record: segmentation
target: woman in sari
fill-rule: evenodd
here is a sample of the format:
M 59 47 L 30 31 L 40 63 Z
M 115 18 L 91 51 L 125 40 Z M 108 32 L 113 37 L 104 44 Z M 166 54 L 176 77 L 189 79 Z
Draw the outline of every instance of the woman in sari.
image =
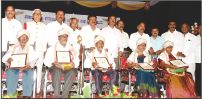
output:
M 140 97 L 149 98 L 156 98 L 160 95 L 158 95 L 158 90 L 156 80 L 154 73 L 155 72 L 147 71 L 149 70 L 144 70 L 140 68 L 140 63 L 145 63 L 152 64 L 151 60 L 151 56 L 149 55 L 147 51 L 145 51 L 146 47 L 146 45 L 147 41 L 143 38 L 139 38 L 141 39 L 138 39 L 136 46 L 137 45 L 136 51 L 132 52 L 128 59 L 128 63 L 129 67 L 132 67 L 136 69 L 136 73 L 135 74 L 136 78 L 136 82 L 135 83 L 137 86 L 138 87 L 137 90 L 140 94 Z
M 186 67 L 182 67 L 180 68 L 177 66 L 170 64 L 169 60 L 170 61 L 175 60 L 177 59 L 172 55 L 172 50 L 174 45 L 173 42 L 169 41 L 166 41 L 164 44 L 164 51 L 160 54 L 158 58 L 159 60 L 159 67 L 164 70 L 166 79 L 166 90 L 167 98 L 192 98 L 196 97 L 196 95 L 194 87 L 194 83 L 193 79 L 192 79 L 190 74 L 186 72 Z

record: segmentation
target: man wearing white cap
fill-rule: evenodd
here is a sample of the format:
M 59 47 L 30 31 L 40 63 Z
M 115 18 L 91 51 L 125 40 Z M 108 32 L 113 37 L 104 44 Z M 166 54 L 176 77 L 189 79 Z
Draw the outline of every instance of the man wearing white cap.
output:
M 10 45 L 14 45 L 17 41 L 16 36 L 18 31 L 22 29 L 22 25 L 19 21 L 15 19 L 15 8 L 12 6 L 7 6 L 5 12 L 5 16 L 6 14 L 5 18 L 2 19 L 2 54 L 4 55 Z
M 69 92 L 73 83 L 73 78 L 74 78 L 76 74 L 76 70 L 74 68 L 75 64 L 76 64 L 74 59 L 75 55 L 75 52 L 72 45 L 69 43 L 68 38 L 69 33 L 66 28 L 63 28 L 59 30 L 57 36 L 58 34 L 58 41 L 53 46 L 48 49 L 46 55 L 45 54 L 44 64 L 49 67 L 51 67 L 51 71 L 53 85 L 54 91 L 54 96 L 57 98 L 68 98 Z M 62 95 L 60 95 L 61 79 L 60 79 L 63 73 L 64 75 L 64 88 L 62 92 Z M 68 55 L 65 54 L 69 54 L 69 57 L 64 59 L 62 59 Z M 58 53 L 64 53 L 62 54 L 58 55 L 60 54 Z
M 46 52 L 45 47 L 45 45 L 43 45 L 43 40 L 45 36 L 44 34 L 45 32 L 45 24 L 41 22 L 42 18 L 42 11 L 39 9 L 34 9 L 32 18 L 33 20 L 24 24 L 26 26 L 24 26 L 25 28 L 30 34 L 29 44 L 33 46 L 35 51 L 36 51 L 36 53 L 39 57 L 39 58 L 36 63 L 37 69 L 37 93 L 41 92 L 40 91 L 41 81 L 42 69 L 44 54 L 45 50 Z
M 92 64 L 93 68 L 100 67 L 109 69 L 105 72 L 108 76 L 109 74 L 110 80 L 110 85 L 112 90 L 113 85 L 114 86 L 116 79 L 117 72 L 114 70 L 116 65 L 112 56 L 104 49 L 104 45 L 105 39 L 101 36 L 96 36 L 94 41 L 95 45 L 95 49 L 92 51 L 91 56 Z M 101 94 L 102 90 L 102 80 L 103 72 L 97 69 L 96 68 L 94 74 L 95 82 L 96 90 L 97 94 Z M 95 58 L 97 57 L 102 57 L 106 58 L 109 64 L 109 66 L 106 66 L 102 67 L 102 65 L 97 62 Z
M 29 97 L 32 95 L 33 87 L 33 72 L 32 68 L 34 67 L 37 57 L 36 59 L 36 55 L 32 46 L 31 46 L 27 43 L 29 39 L 30 35 L 29 34 L 26 30 L 22 29 L 24 30 L 20 30 L 17 34 L 18 43 L 14 45 L 9 47 L 9 49 L 5 55 L 3 56 L 2 61 L 4 63 L 7 65 L 6 74 L 7 81 L 6 79 L 7 87 L 7 93 L 8 97 L 13 98 L 17 98 L 17 96 L 14 97 L 13 95 L 15 94 L 17 88 L 18 82 L 18 78 L 19 72 L 23 72 L 23 78 L 22 82 L 23 90 L 23 96 L 28 97 Z M 14 54 L 26 54 L 27 57 L 26 57 L 24 61 L 25 61 L 25 65 L 22 67 L 14 66 L 13 68 L 12 62 L 18 59 L 16 58 L 18 57 L 13 57 Z
M 64 23 L 65 15 L 64 11 L 62 10 L 57 10 L 56 13 L 56 21 L 48 23 L 45 30 L 45 35 L 49 37 L 44 38 L 44 43 L 49 47 L 53 45 L 58 41 L 57 38 L 57 34 L 58 30 L 62 29 L 60 28 L 66 28 L 68 32 L 69 31 L 71 30 L 69 26 L 68 25 Z

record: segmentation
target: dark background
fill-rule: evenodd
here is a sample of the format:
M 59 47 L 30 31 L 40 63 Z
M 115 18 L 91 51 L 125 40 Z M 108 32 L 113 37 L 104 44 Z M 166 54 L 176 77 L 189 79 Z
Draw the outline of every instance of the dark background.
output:
M 136 28 L 137 24 L 141 21 L 144 21 L 146 24 L 146 31 L 150 36 L 151 27 L 156 26 L 160 28 L 160 34 L 161 34 L 166 31 L 167 31 L 167 25 L 169 20 L 175 20 L 177 23 L 177 30 L 180 30 L 180 25 L 185 22 L 186 22 L 192 26 L 194 22 L 198 22 L 198 24 L 201 24 L 201 1 L 161 1 L 156 4 L 149 9 L 151 10 L 145 10 L 143 9 L 132 11 L 123 10 L 117 7 L 118 8 L 112 8 L 112 6 L 110 5 L 104 7 L 98 8 L 88 8 L 80 5 L 72 1 L 42 1 L 44 2 L 36 1 L 2 1 L 2 14 L 1 18 L 5 16 L 4 11 L 6 6 L 8 5 L 12 5 L 16 8 L 19 9 L 32 10 L 36 8 L 40 8 L 43 11 L 50 12 L 54 12 L 58 9 L 63 9 L 66 13 L 83 14 L 87 15 L 90 14 L 94 14 L 98 16 L 104 16 L 115 15 L 125 21 L 125 30 L 129 35 L 137 30 Z

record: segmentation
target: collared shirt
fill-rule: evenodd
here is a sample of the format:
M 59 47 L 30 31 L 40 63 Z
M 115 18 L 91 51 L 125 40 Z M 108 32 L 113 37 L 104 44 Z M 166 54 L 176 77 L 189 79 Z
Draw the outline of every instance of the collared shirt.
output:
M 162 38 L 166 41 L 170 41 L 174 43 L 173 51 L 172 52 L 175 57 L 176 57 L 177 52 L 182 52 L 183 50 L 183 45 L 184 39 L 183 41 L 184 38 L 182 33 L 175 30 L 172 34 L 170 31 L 168 31 L 166 32 L 161 35 Z
M 7 51 L 8 49 L 8 44 L 7 46 L 8 42 L 10 44 L 16 44 L 17 42 L 16 36 L 18 31 L 20 31 L 22 29 L 22 25 L 19 21 L 15 19 L 11 19 L 10 22 L 7 18 L 3 18 L 2 21 L 2 51 Z
M 22 48 L 18 43 L 14 45 L 9 47 L 9 49 L 3 57 L 2 60 L 3 63 L 8 64 L 7 61 L 8 59 L 12 57 L 12 54 L 18 54 L 22 53 L 20 54 L 25 53 L 27 54 L 27 59 L 29 59 L 25 61 L 28 62 L 29 65 L 33 68 L 35 65 L 36 61 L 38 58 L 37 57 L 39 56 L 36 55 L 34 50 L 32 46 L 28 45 L 23 48 Z M 13 60 L 15 60 L 14 58 Z
M 111 63 L 114 70 L 116 65 L 116 63 L 115 65 L 114 59 L 110 54 L 103 49 L 100 54 L 100 52 L 99 52 L 97 48 L 93 50 L 91 54 L 91 58 L 92 62 L 96 62 L 97 61 L 93 58 L 96 57 L 106 57 L 110 65 Z M 104 68 L 104 67 L 103 66 L 103 68 Z
M 191 34 L 192 33 L 188 33 L 184 35 L 184 39 L 183 50 L 183 55 L 184 53 L 186 57 L 181 59 L 186 63 L 195 63 L 195 58 L 194 60 L 195 55 L 194 51 L 195 53 L 195 47 L 194 49 L 195 45 L 196 40 L 195 42 L 196 38 L 195 35 Z
M 70 51 L 71 52 L 71 56 L 73 57 L 69 57 L 73 60 L 71 61 L 74 62 L 75 66 L 78 66 L 77 64 L 79 63 L 77 62 L 75 62 L 74 58 L 75 52 L 73 46 L 69 45 L 71 44 L 67 42 L 66 46 L 65 47 L 63 46 L 58 42 L 53 46 L 51 46 L 51 47 L 47 49 L 47 52 L 44 59 L 44 64 L 49 67 L 52 67 L 52 62 L 53 64 L 55 60 L 56 62 L 56 51 Z
M 92 30 L 91 26 L 89 25 L 85 25 L 87 26 L 82 27 L 81 31 L 82 39 L 82 44 L 85 45 L 86 48 L 95 47 L 94 44 L 94 40 L 95 36 L 100 34 L 100 29 L 96 27 L 95 30 Z
M 143 32 L 143 36 L 142 34 L 141 36 L 139 32 L 135 32 L 137 33 L 133 33 L 130 35 L 129 46 L 132 51 L 134 51 L 135 50 L 137 46 L 136 47 L 137 41 L 138 39 L 142 38 L 146 39 L 147 42 L 146 47 L 146 51 L 149 50 L 150 46 L 151 47 L 150 43 L 151 45 L 150 40 L 150 38 L 148 34 L 144 33 Z
M 121 32 L 121 38 L 122 46 L 123 48 L 127 48 L 129 45 L 128 41 L 129 43 L 129 36 L 126 32 L 122 31 L 124 32 Z
M 150 38 L 151 43 L 151 47 L 154 49 L 154 53 L 155 52 L 162 49 L 163 48 L 164 40 L 162 37 L 158 36 L 155 38 L 152 36 Z
M 194 47 L 195 51 L 195 62 L 197 63 L 201 63 L 201 35 L 197 35 L 195 39 L 197 39 L 195 41 L 197 42 L 194 42 L 196 46 Z
M 45 24 L 44 24 L 41 22 L 36 23 L 35 21 L 29 21 L 31 22 L 27 22 L 27 31 L 28 31 L 30 35 L 29 42 L 30 45 L 35 45 L 35 48 L 36 52 L 42 51 L 40 52 L 42 52 L 46 50 L 45 48 L 46 44 L 45 46 L 43 40 L 46 36 L 45 35 L 45 26 L 46 28 Z
M 116 27 L 112 28 L 109 26 L 106 27 L 101 30 L 101 34 L 99 34 L 105 38 L 105 48 L 107 48 L 110 54 L 112 54 L 113 57 L 116 58 L 118 57 L 118 51 L 123 51 L 123 49 L 121 43 L 122 43 L 121 40 L 121 33 Z
M 61 24 L 57 21 L 53 21 L 55 22 L 49 22 L 51 23 L 47 24 L 45 31 L 45 37 L 44 38 L 45 42 L 44 40 L 45 44 L 51 45 L 49 46 L 55 45 L 55 44 L 58 40 L 58 38 L 57 33 L 60 29 L 65 28 L 68 30 L 66 31 L 71 31 L 70 27 L 66 24 L 64 23 Z

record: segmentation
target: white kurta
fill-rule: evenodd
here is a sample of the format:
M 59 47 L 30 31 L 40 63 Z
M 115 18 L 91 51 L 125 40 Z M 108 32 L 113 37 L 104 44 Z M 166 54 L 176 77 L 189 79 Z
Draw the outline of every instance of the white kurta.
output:
M 96 49 L 95 48 L 91 54 L 91 63 L 94 62 L 95 62 L 94 56 L 95 57 L 106 57 L 110 65 L 111 63 L 114 70 L 116 65 L 116 63 L 115 65 L 114 59 L 110 54 L 103 49 L 101 53 Z
M 201 35 L 197 35 L 195 39 L 197 39 L 195 41 L 197 42 L 194 42 L 196 46 L 192 49 L 195 49 L 195 62 L 197 63 L 201 63 Z
M 126 32 L 122 31 L 124 32 L 121 32 L 121 36 L 122 48 L 127 48 L 129 45 L 129 36 Z
M 73 30 L 71 27 L 72 32 L 71 30 L 70 34 L 68 38 L 70 40 L 68 40 L 73 47 L 75 51 L 75 60 L 77 60 L 77 62 L 81 61 L 79 59 L 80 46 L 77 41 L 78 41 L 77 38 L 80 34 L 81 37 L 81 33 L 80 30 L 76 29 L 77 30 Z M 78 67 L 77 65 L 76 67 Z M 79 65 L 80 64 L 78 64 L 78 65 Z
M 2 21 L 2 52 L 4 52 L 8 50 L 8 44 L 7 46 L 8 42 L 10 44 L 16 44 L 17 42 L 16 36 L 18 31 L 22 29 L 22 25 L 18 20 L 14 19 L 13 18 L 10 22 L 7 18 L 3 18 Z
M 194 59 L 195 55 L 195 52 L 194 54 L 195 50 L 194 48 L 195 46 L 196 38 L 193 34 L 189 33 L 188 33 L 182 37 L 184 37 L 183 51 L 182 51 L 185 55 L 186 57 L 181 59 L 184 61 L 188 66 L 189 64 L 189 68 L 186 70 L 189 72 L 191 72 L 193 78 L 195 81 L 195 57 Z
M 77 65 L 78 63 L 77 61 L 76 63 L 74 59 L 75 53 L 73 46 L 70 45 L 70 43 L 67 43 L 65 47 L 63 46 L 58 42 L 53 46 L 51 46 L 51 47 L 47 49 L 47 52 L 44 59 L 44 64 L 49 67 L 52 67 L 52 62 L 53 64 L 56 59 L 56 51 L 70 51 L 72 55 L 71 60 L 72 58 L 72 62 L 74 62 L 75 66 L 79 66 Z
M 184 53 L 186 57 L 181 59 L 186 63 L 195 63 L 195 58 L 194 60 L 195 55 L 194 51 L 195 52 L 196 43 L 194 42 L 196 42 L 196 38 L 195 35 L 194 35 L 190 33 L 186 33 L 188 34 L 184 35 L 184 40 L 183 49 L 183 53 Z
M 15 45 L 11 46 L 10 45 L 9 49 L 3 57 L 2 60 L 2 62 L 8 65 L 7 60 L 12 57 L 12 54 L 16 54 L 25 53 L 27 54 L 27 59 L 29 59 L 25 61 L 29 63 L 26 64 L 28 64 L 33 68 L 35 65 L 36 60 L 38 59 L 32 46 L 28 45 L 26 46 L 22 49 L 20 45 L 18 44 Z M 14 58 L 13 60 L 15 60 Z
M 142 38 L 146 39 L 147 42 L 146 47 L 146 51 L 148 51 L 151 46 L 150 39 L 149 35 L 145 33 L 142 34 L 144 35 L 140 35 L 140 33 L 136 32 L 137 33 L 133 33 L 130 35 L 129 46 L 132 51 L 134 51 L 135 50 L 137 46 L 136 47 L 137 41 L 138 39 Z
M 40 92 L 41 82 L 43 62 L 44 57 L 44 53 L 46 50 L 46 46 L 43 39 L 46 37 L 45 34 L 45 26 L 46 28 L 45 24 L 44 24 L 41 22 L 36 23 L 35 21 L 31 21 L 26 23 L 27 27 L 27 30 L 30 34 L 29 42 L 28 43 L 36 48 L 33 49 L 35 50 L 37 55 L 38 55 L 38 59 L 36 63 L 37 69 L 37 93 L 39 93 Z
M 162 38 L 166 41 L 170 41 L 174 43 L 174 45 L 173 49 L 172 54 L 176 57 L 177 52 L 182 52 L 183 51 L 183 47 L 184 39 L 183 41 L 184 38 L 182 33 L 175 30 L 172 34 L 170 31 L 168 31 L 166 32 L 161 35 Z
M 138 54 L 137 51 L 133 51 L 128 58 L 127 61 L 130 62 L 138 63 L 137 56 L 138 58 Z M 146 57 L 144 58 L 144 62 L 147 63 L 151 63 L 151 56 L 149 54 L 149 52 L 148 54 L 145 50 L 143 53 Z
M 123 48 L 121 44 L 122 44 L 121 39 L 121 33 L 116 27 L 112 28 L 109 26 L 106 27 L 101 30 L 101 31 L 100 35 L 104 37 L 105 39 L 105 48 L 107 48 L 110 54 L 112 54 L 113 57 L 116 58 L 118 57 L 118 51 L 123 51 Z
M 30 35 L 29 42 L 30 45 L 34 45 L 35 43 L 35 49 L 37 53 L 40 52 L 44 52 L 46 50 L 45 47 L 47 45 L 43 45 L 44 43 L 43 41 L 46 36 L 45 35 L 45 28 L 46 28 L 45 24 L 44 24 L 41 22 L 35 23 L 37 22 L 31 21 L 29 22 L 27 22 L 27 31 L 28 31 Z
M 101 29 L 97 28 L 94 30 L 91 29 L 90 25 L 85 25 L 87 26 L 82 27 L 81 31 L 82 39 L 82 44 L 85 45 L 86 48 L 95 47 L 94 45 L 94 41 L 95 35 L 99 35 L 100 34 L 100 30 Z
M 66 24 L 64 23 L 61 24 L 57 21 L 53 21 L 55 22 L 49 22 L 51 23 L 47 24 L 45 31 L 45 36 L 44 41 L 45 39 L 44 43 L 45 41 L 45 46 L 48 42 L 48 45 L 53 46 L 51 45 L 55 45 L 55 44 L 58 40 L 58 38 L 57 33 L 60 29 L 65 28 L 68 30 L 66 31 L 71 31 L 70 27 Z

